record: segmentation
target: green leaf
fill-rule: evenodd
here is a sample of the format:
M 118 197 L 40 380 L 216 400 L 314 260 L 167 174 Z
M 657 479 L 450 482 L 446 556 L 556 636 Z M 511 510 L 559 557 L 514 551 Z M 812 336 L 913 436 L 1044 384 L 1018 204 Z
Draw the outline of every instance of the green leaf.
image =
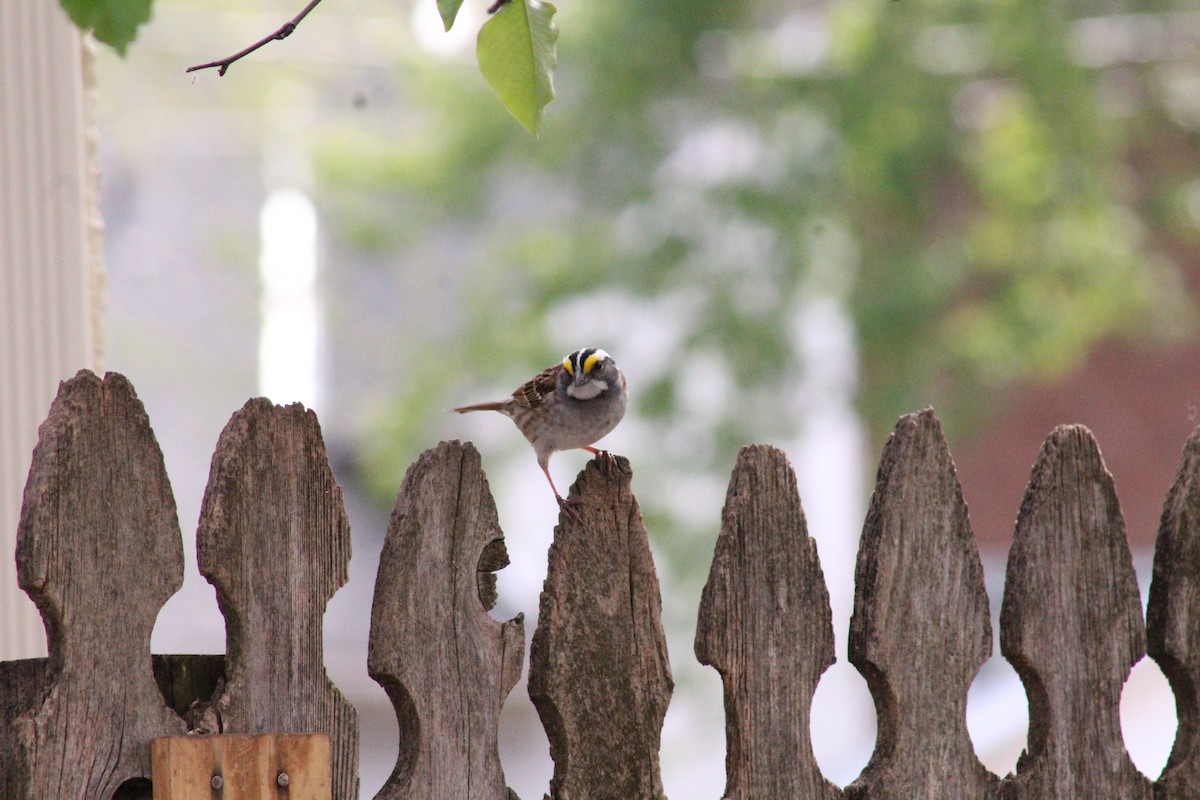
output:
M 82 30 L 92 32 L 99 41 L 108 45 L 123 57 L 127 47 L 136 37 L 138 27 L 150 19 L 152 0 L 61 0 L 61 4 L 72 20 Z
M 556 64 L 555 42 L 559 32 L 552 19 L 556 9 L 552 4 L 529 0 L 510 0 L 497 10 L 481 28 L 477 41 L 477 59 L 484 78 L 508 110 L 523 126 L 536 135 L 540 126 L 544 108 L 553 98 L 553 71 Z
M 437 7 L 442 20 L 444 24 L 444 30 L 448 32 L 452 27 L 463 0 L 437 0 Z

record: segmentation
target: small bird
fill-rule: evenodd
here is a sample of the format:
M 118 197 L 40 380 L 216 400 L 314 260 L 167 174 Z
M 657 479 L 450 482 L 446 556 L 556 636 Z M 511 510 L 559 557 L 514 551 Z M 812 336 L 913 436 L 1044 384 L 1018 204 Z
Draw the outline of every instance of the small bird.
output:
M 626 379 L 609 354 L 599 348 L 584 348 L 571 353 L 559 363 L 547 368 L 517 389 L 505 400 L 458 407 L 452 410 L 461 413 L 486 410 L 497 411 L 511 418 L 534 448 L 538 463 L 548 480 L 560 506 L 566 507 L 566 502 L 555 486 L 548 469 L 549 456 L 555 451 L 578 448 L 597 454 L 602 452 L 591 445 L 615 428 L 624 416 L 628 401 Z

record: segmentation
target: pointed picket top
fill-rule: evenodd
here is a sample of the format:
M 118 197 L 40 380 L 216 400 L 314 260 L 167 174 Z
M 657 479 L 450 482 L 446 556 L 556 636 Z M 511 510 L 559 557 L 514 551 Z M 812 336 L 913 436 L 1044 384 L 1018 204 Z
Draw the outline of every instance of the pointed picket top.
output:
M 659 763 L 659 748 L 662 724 L 673 687 L 662 626 L 659 585 L 641 513 L 630 487 L 631 471 L 627 459 L 601 454 L 591 461 L 569 491 L 570 510 L 563 510 L 548 557 L 548 569 L 540 604 L 538 624 L 531 643 L 529 693 L 546 729 L 555 766 L 550 791 L 551 800 L 658 800 L 663 797 Z
M 906 798 L 923 797 L 998 798 L 1000 781 L 977 760 L 966 725 L 966 704 L 969 685 L 991 653 L 992 634 L 982 566 L 951 456 L 936 416 L 930 409 L 901 418 L 885 446 L 860 545 L 855 576 L 856 588 L 848 651 L 849 659 L 866 679 L 877 707 L 878 729 L 875 752 L 861 776 L 846 789 L 851 798 Z
M 425 800 L 429 798 L 454 798 L 464 800 L 503 800 L 508 794 L 498 752 L 499 717 L 506 697 L 520 676 L 524 655 L 524 615 L 501 624 L 487 614 L 495 600 L 495 572 L 508 563 L 494 503 L 474 445 L 446 441 L 422 454 L 409 469 L 396 500 L 380 560 L 372 611 L 368 666 L 371 676 L 386 689 L 400 720 L 400 754 L 395 769 L 375 800 Z
M 1159 665 L 1174 690 L 1178 725 L 1174 746 L 1158 783 L 1158 797 L 1162 800 L 1183 800 L 1200 797 L 1200 672 L 1200 431 L 1199 427 L 1185 443 L 1181 465 L 1165 504 L 1157 539 L 1147 613 L 1148 652 Z
M 810 733 L 811 704 L 822 672 L 836 660 L 829 599 L 814 540 L 809 536 L 794 473 L 783 452 L 765 444 L 742 448 L 731 478 L 710 574 L 702 595 L 695 646 L 699 663 L 716 667 L 723 679 L 726 712 L 727 768 L 726 800 L 800 797 L 821 800 L 840 798 L 843 792 L 823 777 L 813 755 Z
M 33 454 L 17 536 L 18 582 L 40 608 L 47 626 L 49 657 L 43 686 L 10 731 L 0 731 L 0 760 L 7 775 L 0 775 L 2 796 L 72 800 L 111 797 L 125 780 L 150 777 L 152 737 L 183 734 L 184 721 L 167 708 L 151 671 L 150 636 L 161 607 L 181 586 L 183 575 L 183 548 L 174 499 L 159 448 L 144 409 L 127 378 L 111 372 L 102 379 L 85 370 L 61 384 Z
M 1122 689 L 1131 669 L 1145 652 L 1145 635 L 1138 589 L 1115 488 L 1091 432 L 1081 426 L 1060 426 L 1049 435 L 1036 462 L 1020 512 L 1008 563 L 1001 616 L 1001 650 L 1020 676 L 1029 697 L 1028 747 L 1003 788 L 1007 800 L 1055 797 L 1145 799 L 1151 796 L 1151 782 L 1137 771 L 1124 748 L 1118 711 Z
M 214 454 L 197 533 L 198 563 L 202 574 L 216 587 L 218 602 L 226 618 L 227 680 L 223 694 L 211 705 L 223 733 L 327 733 L 331 738 L 334 800 L 350 800 L 358 796 L 358 735 L 356 711 L 326 677 L 323 659 L 323 617 L 329 599 L 346 580 L 350 549 L 350 533 L 340 489 L 331 471 L 316 415 L 298 403 L 283 407 L 257 397 L 234 414 L 222 432 Z

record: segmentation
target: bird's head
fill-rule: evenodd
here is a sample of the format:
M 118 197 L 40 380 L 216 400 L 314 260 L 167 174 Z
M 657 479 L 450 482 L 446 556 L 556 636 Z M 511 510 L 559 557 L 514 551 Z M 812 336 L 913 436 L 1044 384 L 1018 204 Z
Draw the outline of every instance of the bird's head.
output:
M 615 387 L 620 379 L 619 372 L 614 361 L 605 350 L 594 348 L 585 348 L 576 351 L 565 357 L 562 363 L 564 370 L 560 375 L 559 384 L 569 397 L 578 400 L 588 400 L 596 398 L 611 388 Z

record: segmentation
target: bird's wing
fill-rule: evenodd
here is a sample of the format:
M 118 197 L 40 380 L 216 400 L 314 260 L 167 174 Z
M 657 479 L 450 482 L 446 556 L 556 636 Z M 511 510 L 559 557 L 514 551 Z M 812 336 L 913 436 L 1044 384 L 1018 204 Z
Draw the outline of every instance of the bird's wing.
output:
M 514 391 L 512 398 L 517 405 L 529 408 L 535 408 L 542 404 L 547 396 L 551 395 L 556 389 L 559 374 L 565 369 L 560 363 L 549 367 Z

